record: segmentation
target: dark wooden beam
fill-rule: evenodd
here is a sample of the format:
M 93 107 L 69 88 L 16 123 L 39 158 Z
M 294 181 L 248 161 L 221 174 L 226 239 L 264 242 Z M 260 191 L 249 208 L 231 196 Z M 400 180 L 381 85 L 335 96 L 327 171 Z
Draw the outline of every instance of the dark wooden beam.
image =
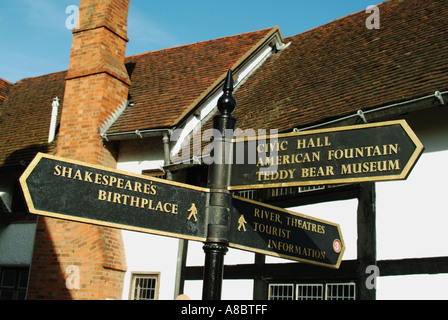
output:
M 386 260 L 378 261 L 377 263 L 380 272 L 380 276 L 396 276 L 400 275 L 423 274 L 433 274 L 448 273 L 448 257 L 433 257 L 431 258 L 415 258 L 411 259 L 391 260 Z
M 285 281 L 289 280 L 294 281 L 331 281 L 336 280 L 355 281 L 359 267 L 359 262 L 356 260 L 343 260 L 339 269 L 332 269 L 297 262 L 268 264 L 259 265 L 255 264 L 226 265 L 224 269 L 224 279 L 262 279 L 265 281 Z M 380 260 L 376 262 L 380 272 L 380 276 L 393 276 L 417 274 L 435 274 L 448 273 L 448 257 L 433 257 L 429 258 L 421 258 L 394 260 Z M 203 275 L 203 266 L 187 266 L 185 274 L 185 280 L 201 280 Z
M 357 253 L 358 263 L 356 288 L 357 298 L 359 300 L 375 300 L 376 296 L 376 292 L 375 288 L 368 288 L 366 285 L 366 279 L 372 274 L 366 273 L 368 266 L 376 266 L 376 216 L 375 203 L 376 199 L 375 188 L 375 183 L 365 183 L 360 185 L 360 192 L 358 200 L 357 221 L 357 232 L 358 236 L 357 243 Z
M 254 278 L 253 297 L 254 300 L 266 300 L 268 295 L 268 286 L 267 282 L 263 279 L 263 276 L 259 276 Z M 265 260 L 266 256 L 262 254 L 255 254 L 255 268 L 260 269 L 264 268 L 265 264 Z
M 300 279 L 305 281 L 316 280 L 353 280 L 356 275 L 357 265 L 357 260 L 342 262 L 339 269 L 333 269 L 302 263 L 257 264 L 226 265 L 224 269 L 224 279 L 256 279 L 266 281 L 296 281 Z M 186 267 L 185 280 L 198 280 L 202 279 L 203 266 Z

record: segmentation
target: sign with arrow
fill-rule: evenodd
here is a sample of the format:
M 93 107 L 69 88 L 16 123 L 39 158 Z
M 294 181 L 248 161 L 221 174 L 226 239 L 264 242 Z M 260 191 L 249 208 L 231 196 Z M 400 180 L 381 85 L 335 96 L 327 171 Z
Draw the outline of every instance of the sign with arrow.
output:
M 110 227 L 204 242 L 207 235 L 207 207 L 210 193 L 208 189 L 188 185 L 129 173 L 100 166 L 39 153 L 31 163 L 20 179 L 26 202 L 31 213 L 49 217 Z M 335 268 L 339 267 L 344 248 L 343 240 L 338 225 L 241 198 L 232 197 L 229 242 L 231 247 Z
M 207 189 L 159 179 L 147 177 L 104 167 L 66 159 L 39 153 L 29 166 L 20 179 L 26 202 L 31 213 L 45 216 L 115 228 L 124 229 L 197 241 L 206 241 L 206 206 L 209 193 Z
M 231 180 L 229 190 L 250 189 L 278 187 L 316 185 L 382 181 L 406 179 L 423 150 L 423 146 L 406 122 L 402 120 L 376 123 L 284 134 L 273 136 L 243 138 L 234 140 L 234 153 L 237 157 L 232 167 Z
M 257 202 L 233 196 L 232 200 L 233 210 L 230 227 L 229 246 L 236 248 L 289 259 L 334 268 L 339 268 L 345 248 L 340 228 L 338 224 L 333 223 Z

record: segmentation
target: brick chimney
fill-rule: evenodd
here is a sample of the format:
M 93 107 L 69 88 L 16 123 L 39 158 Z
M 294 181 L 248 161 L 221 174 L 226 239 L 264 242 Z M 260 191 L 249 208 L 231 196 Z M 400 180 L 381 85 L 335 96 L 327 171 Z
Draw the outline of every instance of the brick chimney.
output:
M 109 115 L 126 102 L 130 81 L 124 63 L 127 40 L 127 18 L 130 0 L 81 0 L 79 11 L 79 28 L 74 30 L 69 67 L 66 79 L 66 85 L 59 133 L 57 143 L 57 155 L 63 157 L 116 168 L 116 160 L 112 149 L 104 145 L 98 130 Z M 121 231 L 97 226 L 54 219 L 39 217 L 27 299 L 121 299 L 126 264 Z

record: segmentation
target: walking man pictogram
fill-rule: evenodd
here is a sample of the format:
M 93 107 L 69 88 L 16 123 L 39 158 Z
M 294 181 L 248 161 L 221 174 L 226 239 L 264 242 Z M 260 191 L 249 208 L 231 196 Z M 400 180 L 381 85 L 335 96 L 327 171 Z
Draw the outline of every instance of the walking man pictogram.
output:
M 244 215 L 241 215 L 241 216 L 238 221 L 239 225 L 238 227 L 238 231 L 242 231 L 241 230 L 242 227 L 245 233 L 246 231 L 245 224 L 247 223 L 245 219 L 244 220 Z
M 193 216 L 194 218 L 195 223 L 197 220 L 197 209 L 194 203 L 193 203 L 191 207 L 188 211 L 189 212 L 191 212 L 188 218 L 189 221 Z

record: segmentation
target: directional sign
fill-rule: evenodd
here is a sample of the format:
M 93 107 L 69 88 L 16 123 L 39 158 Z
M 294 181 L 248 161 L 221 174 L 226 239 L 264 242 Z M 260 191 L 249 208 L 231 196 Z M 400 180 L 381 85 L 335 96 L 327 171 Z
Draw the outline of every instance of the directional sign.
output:
M 137 175 L 104 167 L 42 154 L 38 154 L 21 177 L 20 181 L 30 213 L 35 214 L 110 227 L 137 231 L 199 241 L 205 241 L 206 237 L 205 209 L 209 190 L 179 183 Z
M 412 168 L 423 151 L 423 146 L 411 129 L 404 120 L 377 123 L 285 134 L 280 134 L 276 136 L 254 137 L 234 140 L 234 164 L 232 168 L 230 190 L 294 186 L 318 185 L 406 179 Z
M 339 225 L 329 222 L 264 204 L 234 196 L 232 200 L 234 211 L 231 218 L 229 246 L 236 248 L 284 258 L 335 268 L 339 267 L 345 248 Z

